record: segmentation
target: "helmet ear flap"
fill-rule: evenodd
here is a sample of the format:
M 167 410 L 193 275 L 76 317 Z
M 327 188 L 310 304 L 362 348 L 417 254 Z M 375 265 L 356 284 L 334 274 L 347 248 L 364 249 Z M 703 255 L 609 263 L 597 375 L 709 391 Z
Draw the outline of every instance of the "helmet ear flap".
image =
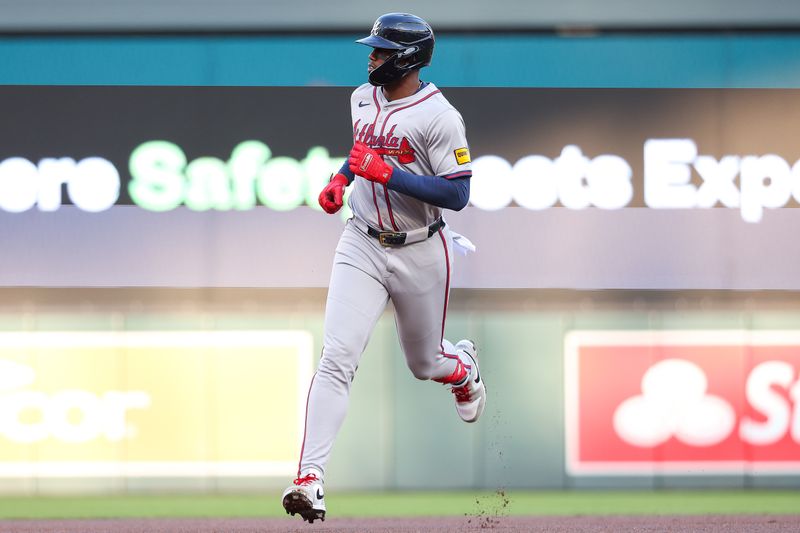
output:
M 396 53 L 388 57 L 381 65 L 370 72 L 368 80 L 373 86 L 385 86 L 403 77 L 407 71 L 397 65 L 398 54 Z

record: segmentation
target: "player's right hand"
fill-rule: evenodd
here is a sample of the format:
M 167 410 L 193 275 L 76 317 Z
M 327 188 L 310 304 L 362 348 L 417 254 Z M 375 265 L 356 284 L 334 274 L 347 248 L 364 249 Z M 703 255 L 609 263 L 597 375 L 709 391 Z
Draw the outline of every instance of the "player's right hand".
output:
M 343 205 L 344 188 L 349 184 L 348 178 L 342 174 L 338 173 L 332 177 L 330 181 L 321 192 L 318 199 L 320 205 L 324 211 L 330 214 L 336 213 Z
M 348 161 L 350 170 L 355 174 L 364 177 L 365 179 L 385 185 L 391 177 L 393 172 L 393 167 L 387 164 L 378 153 L 363 142 L 356 142 L 350 152 Z

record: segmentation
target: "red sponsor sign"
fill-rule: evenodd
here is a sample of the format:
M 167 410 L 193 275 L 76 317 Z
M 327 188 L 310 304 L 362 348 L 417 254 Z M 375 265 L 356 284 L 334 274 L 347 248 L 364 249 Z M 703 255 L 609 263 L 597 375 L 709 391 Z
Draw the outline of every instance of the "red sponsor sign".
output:
M 567 470 L 572 474 L 745 473 L 800 473 L 800 331 L 573 331 L 565 339 L 566 445 Z

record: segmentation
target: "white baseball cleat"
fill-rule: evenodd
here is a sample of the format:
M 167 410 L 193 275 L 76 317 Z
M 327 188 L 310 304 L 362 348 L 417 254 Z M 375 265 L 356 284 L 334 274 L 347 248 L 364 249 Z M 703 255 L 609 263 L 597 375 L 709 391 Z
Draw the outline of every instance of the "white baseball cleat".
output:
M 452 387 L 451 392 L 455 395 L 456 401 L 456 409 L 460 417 L 466 422 L 471 423 L 477 421 L 484 410 L 486 398 L 486 391 L 485 386 L 480 374 L 477 355 L 477 348 L 473 342 L 469 340 L 461 340 L 455 346 L 457 352 L 463 352 L 471 362 L 471 367 L 470 372 L 464 384 Z
M 325 508 L 323 483 L 313 472 L 308 475 L 295 479 L 292 485 L 285 490 L 282 496 L 282 504 L 287 513 L 293 516 L 299 513 L 303 519 L 312 524 L 316 518 L 325 521 L 326 506 Z

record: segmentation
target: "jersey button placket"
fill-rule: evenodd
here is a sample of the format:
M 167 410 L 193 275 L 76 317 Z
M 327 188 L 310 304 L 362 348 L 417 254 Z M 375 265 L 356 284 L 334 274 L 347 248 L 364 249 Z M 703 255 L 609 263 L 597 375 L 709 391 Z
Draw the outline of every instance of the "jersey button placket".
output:
M 374 134 L 377 139 L 380 139 L 386 115 L 380 112 L 376 118 L 375 123 Z M 388 210 L 389 206 L 384 195 L 385 193 L 386 185 L 381 185 L 378 190 L 380 191 L 384 191 L 384 194 L 378 193 L 379 202 L 381 203 L 384 209 Z M 382 142 L 374 148 L 383 148 L 383 144 Z M 373 186 L 377 186 L 374 183 Z

